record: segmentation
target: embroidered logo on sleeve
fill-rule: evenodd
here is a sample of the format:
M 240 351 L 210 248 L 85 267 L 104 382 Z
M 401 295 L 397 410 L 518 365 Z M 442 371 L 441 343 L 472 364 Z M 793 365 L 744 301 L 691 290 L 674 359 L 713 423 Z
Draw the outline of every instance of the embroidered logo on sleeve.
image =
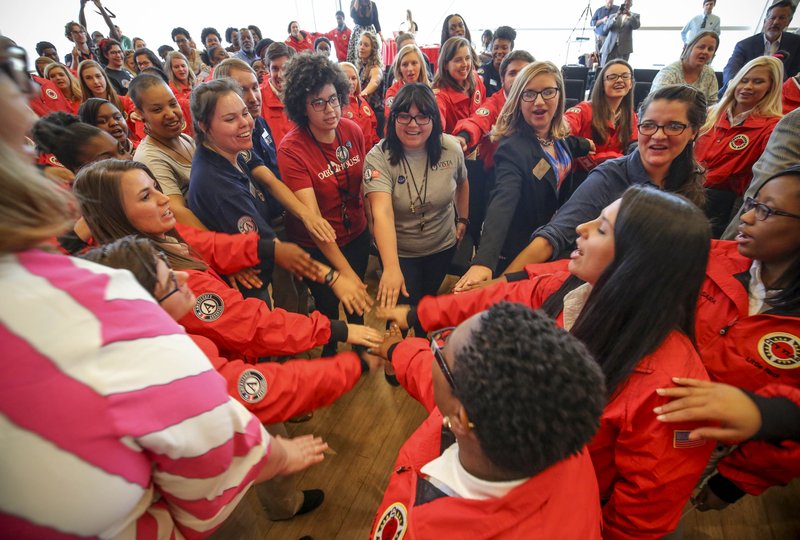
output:
M 482 96 L 480 90 L 476 90 L 475 92 L 474 99 L 474 103 L 476 104 L 480 104 L 481 102 Z
M 374 534 L 373 540 L 400 540 L 404 537 L 408 526 L 407 515 L 407 510 L 405 506 L 399 502 L 390 505 L 382 515 Z
M 576 107 L 571 107 L 573 108 L 570 108 L 565 112 L 579 114 L 582 112 L 580 108 Z
M 380 171 L 377 170 L 368 165 L 364 167 L 363 174 L 363 178 L 364 182 L 368 183 L 375 179 L 380 179 Z
M 257 403 L 263 400 L 267 393 L 268 388 L 267 383 L 262 373 L 252 369 L 248 369 L 241 374 L 238 381 L 237 388 L 240 398 L 247 403 Z
M 365 115 L 369 117 L 372 116 L 372 112 L 369 106 L 365 104 L 362 108 L 362 110 Z
M 763 360 L 772 366 L 781 369 L 795 369 L 800 367 L 800 338 L 789 333 L 775 332 L 763 336 L 758 343 L 758 351 Z
M 57 100 L 58 96 L 56 92 L 52 89 L 48 88 L 44 90 L 47 97 L 53 100 Z
M 741 134 L 734 137 L 729 144 L 730 149 L 738 151 L 745 149 L 749 145 L 750 139 L 745 135 Z
M 395 99 L 395 97 L 393 96 L 386 99 L 386 104 L 387 108 L 391 108 L 392 105 Z
M 194 313 L 197 318 L 204 322 L 211 322 L 217 320 L 222 314 L 224 310 L 224 303 L 219 295 L 212 293 L 206 293 L 197 297 L 194 309 Z
M 259 232 L 256 224 L 252 217 L 246 215 L 239 218 L 237 225 L 239 232 L 243 234 L 251 232 Z
M 682 449 L 699 447 L 705 445 L 706 441 L 702 439 L 696 440 L 690 440 L 688 435 L 692 432 L 688 430 L 674 430 L 673 435 L 673 447 L 677 449 Z
M 483 107 L 476 110 L 476 114 L 480 116 L 489 116 L 490 112 L 488 108 Z

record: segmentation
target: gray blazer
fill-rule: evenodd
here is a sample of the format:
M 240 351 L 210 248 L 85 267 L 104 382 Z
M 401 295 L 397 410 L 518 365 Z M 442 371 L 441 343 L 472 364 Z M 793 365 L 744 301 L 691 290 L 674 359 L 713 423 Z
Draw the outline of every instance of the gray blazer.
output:
M 601 52 L 604 57 L 608 55 L 616 45 L 618 54 L 629 54 L 633 52 L 632 35 L 632 31 L 640 27 L 640 16 L 636 13 L 631 13 L 624 21 L 618 12 L 608 17 L 603 29 L 607 33 L 607 37 L 603 45 Z

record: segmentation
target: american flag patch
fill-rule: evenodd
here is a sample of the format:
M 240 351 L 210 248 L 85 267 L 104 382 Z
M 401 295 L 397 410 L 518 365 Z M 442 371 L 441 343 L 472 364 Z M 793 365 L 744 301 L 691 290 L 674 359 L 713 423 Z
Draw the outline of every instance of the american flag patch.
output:
M 674 430 L 673 435 L 673 448 L 692 448 L 699 447 L 705 445 L 706 441 L 704 439 L 692 440 L 689 439 L 689 435 L 692 431 L 684 430 Z

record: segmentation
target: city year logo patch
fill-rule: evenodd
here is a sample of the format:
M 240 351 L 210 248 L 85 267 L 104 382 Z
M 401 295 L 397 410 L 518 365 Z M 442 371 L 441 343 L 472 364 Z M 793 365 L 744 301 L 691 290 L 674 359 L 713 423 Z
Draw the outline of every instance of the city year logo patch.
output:
M 800 338 L 789 333 L 775 332 L 763 336 L 758 343 L 758 351 L 762 359 L 772 366 L 781 369 L 794 369 L 800 367 Z
M 369 106 L 365 104 L 362 108 L 362 110 L 365 115 L 369 117 L 372 116 L 372 112 Z
M 488 108 L 483 107 L 476 110 L 476 114 L 480 116 L 489 116 L 490 112 Z
M 219 295 L 212 293 L 206 293 L 197 297 L 194 309 L 194 313 L 197 318 L 204 322 L 211 322 L 217 320 L 222 314 L 224 310 L 224 303 Z
M 372 540 L 402 540 L 408 527 L 407 514 L 407 509 L 402 503 L 395 503 L 388 507 L 381 517 Z
M 748 146 L 750 141 L 746 135 L 741 134 L 734 137 L 729 144 L 729 147 L 733 150 L 737 151 L 742 150 Z
M 395 97 L 393 96 L 388 98 L 387 97 L 386 104 L 387 108 L 391 108 L 392 105 L 395 99 Z
M 247 403 L 256 403 L 262 401 L 268 391 L 267 383 L 262 373 L 252 369 L 247 369 L 240 376 L 237 384 L 237 388 L 240 398 Z
M 58 96 L 56 92 L 52 89 L 48 88 L 44 90 L 47 97 L 53 100 L 57 100 Z
M 252 217 L 246 215 L 239 218 L 237 222 L 237 227 L 240 233 L 245 234 L 251 232 L 259 232 L 256 224 Z
M 581 109 L 577 107 L 573 107 L 569 109 L 568 108 L 567 112 L 572 113 L 580 114 L 581 113 Z

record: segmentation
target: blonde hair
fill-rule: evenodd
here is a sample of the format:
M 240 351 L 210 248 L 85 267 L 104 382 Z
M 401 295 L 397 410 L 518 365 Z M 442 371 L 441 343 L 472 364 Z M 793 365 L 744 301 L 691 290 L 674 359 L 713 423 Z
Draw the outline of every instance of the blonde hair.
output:
M 354 72 L 356 77 L 356 85 L 354 91 L 355 95 L 359 96 L 362 90 L 358 70 L 355 65 L 349 62 L 339 62 L 338 65 L 341 68 L 347 67 L 351 68 Z M 349 76 L 347 78 L 349 83 Z
M 195 88 L 197 81 L 196 75 L 190 65 L 188 60 L 184 54 L 177 50 L 175 51 L 171 51 L 166 55 L 165 68 L 169 80 L 174 85 L 183 85 L 184 84 L 176 79 L 172 67 L 172 60 L 176 58 L 183 60 L 185 62 L 187 69 L 187 74 L 188 84 L 190 88 Z
M 96 97 L 88 87 L 83 79 L 83 72 L 89 68 L 96 68 L 102 75 L 106 82 L 106 94 L 103 98 L 115 105 L 120 112 L 127 118 L 127 113 L 117 93 L 114 89 L 103 67 L 97 62 L 93 60 L 84 60 L 79 65 L 77 71 L 78 80 L 81 88 L 82 100 L 84 102 L 92 97 Z
M 430 87 L 431 86 L 431 82 L 428 77 L 427 66 L 421 49 L 415 44 L 409 44 L 404 46 L 398 51 L 393 64 L 392 71 L 396 81 L 402 81 L 402 75 L 400 65 L 404 57 L 409 54 L 414 53 L 418 56 L 420 67 L 420 72 L 418 82 Z
M 76 205 L 69 191 L 60 187 L 53 181 L 41 174 L 33 165 L 26 163 L 12 147 L 0 139 L 0 180 L 4 188 L 0 191 L 0 254 L 14 253 L 30 249 L 64 232 L 72 226 L 77 216 L 74 210 Z
M 73 74 L 63 65 L 58 63 L 54 63 L 47 66 L 44 71 L 44 76 L 50 81 L 50 73 L 56 69 L 61 69 L 66 75 L 70 82 L 69 86 L 72 93 L 72 100 L 67 96 L 64 97 L 69 101 L 83 101 L 82 97 L 83 95 L 80 84 Z
M 766 67 L 770 73 L 771 85 L 769 90 L 753 110 L 755 114 L 768 117 L 783 117 L 782 99 L 783 65 L 777 58 L 770 56 L 762 56 L 754 59 L 744 65 L 729 83 L 721 100 L 710 109 L 705 123 L 699 133 L 703 134 L 713 129 L 722 115 L 735 105 L 735 91 L 737 86 L 749 71 L 758 67 Z
M 497 143 L 501 138 L 511 136 L 527 125 L 521 111 L 522 95 L 529 83 L 537 76 L 547 74 L 554 76 L 558 90 L 558 94 L 555 99 L 559 100 L 551 123 L 549 135 L 555 139 L 562 139 L 570 135 L 570 130 L 564 118 L 565 105 L 564 84 L 560 70 L 551 61 L 538 61 L 527 65 L 517 76 L 507 99 L 491 132 L 491 140 Z

